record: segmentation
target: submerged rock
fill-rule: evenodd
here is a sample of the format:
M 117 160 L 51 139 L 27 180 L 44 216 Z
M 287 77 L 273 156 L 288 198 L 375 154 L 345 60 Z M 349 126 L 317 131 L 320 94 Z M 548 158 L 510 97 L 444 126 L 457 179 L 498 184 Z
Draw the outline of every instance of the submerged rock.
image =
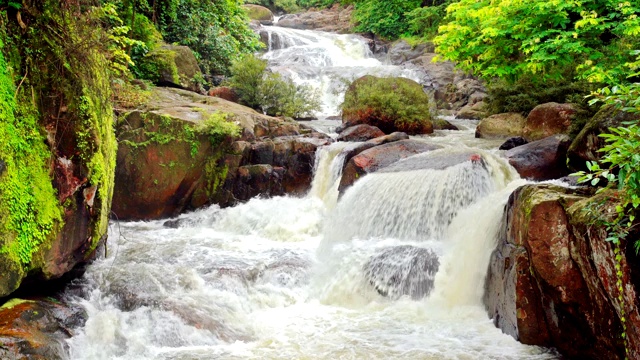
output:
M 607 233 L 606 228 L 595 225 L 595 217 L 615 208 L 615 202 L 609 202 L 611 194 L 602 194 L 589 198 L 570 189 L 548 185 L 527 185 L 515 191 L 510 197 L 498 246 L 491 256 L 484 301 L 489 313 L 498 327 L 522 343 L 557 348 L 562 355 L 575 359 L 625 359 L 625 351 L 622 336 L 622 321 L 626 322 L 629 358 L 640 358 L 640 316 L 638 308 L 636 256 L 631 245 L 623 247 L 617 262 L 614 243 L 606 241 Z M 622 274 L 624 284 L 621 290 L 616 284 L 618 271 Z
M 7 359 L 51 360 L 62 359 L 67 359 L 68 346 L 65 341 L 73 336 L 75 328 L 82 326 L 86 320 L 86 315 L 80 307 L 70 307 L 53 300 L 38 299 L 34 300 L 11 299 L 0 308 L 0 358 Z
M 406 295 L 414 299 L 419 299 L 428 296 L 433 288 L 435 276 L 438 271 L 440 263 L 437 256 L 432 250 L 413 246 L 398 246 L 384 249 L 370 258 L 363 268 L 365 279 L 383 296 L 387 296 L 394 299 Z

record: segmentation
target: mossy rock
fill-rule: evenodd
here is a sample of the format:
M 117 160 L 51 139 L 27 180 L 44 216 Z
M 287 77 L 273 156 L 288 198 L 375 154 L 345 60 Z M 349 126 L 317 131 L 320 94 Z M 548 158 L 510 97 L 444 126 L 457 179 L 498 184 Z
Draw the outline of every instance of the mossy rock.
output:
M 268 8 L 258 5 L 251 4 L 242 5 L 247 13 L 248 17 L 252 20 L 258 20 L 261 24 L 266 25 L 272 25 L 274 20 L 274 16 L 272 12 Z
M 423 90 L 421 85 L 412 80 L 404 78 L 382 78 L 368 75 L 355 80 L 349 87 L 345 95 L 345 99 L 342 105 L 342 123 L 357 124 L 366 124 L 377 127 L 387 134 L 399 131 L 412 135 L 419 134 L 428 134 L 433 132 L 432 116 L 429 97 Z
M 621 126 L 623 122 L 640 120 L 640 114 L 627 113 L 610 106 L 603 108 L 589 120 L 572 142 L 568 150 L 568 164 L 570 169 L 575 171 L 582 170 L 586 170 L 586 161 L 596 161 L 600 160 L 601 156 L 599 149 L 605 145 L 604 139 L 598 135 L 607 133 L 609 128 Z
M 137 66 L 143 74 L 143 80 L 149 80 L 159 85 L 176 87 L 198 92 L 202 92 L 201 85 L 201 80 L 204 79 L 196 58 L 191 49 L 185 46 L 169 45 L 165 44 L 155 49 L 145 56 L 137 65 Z

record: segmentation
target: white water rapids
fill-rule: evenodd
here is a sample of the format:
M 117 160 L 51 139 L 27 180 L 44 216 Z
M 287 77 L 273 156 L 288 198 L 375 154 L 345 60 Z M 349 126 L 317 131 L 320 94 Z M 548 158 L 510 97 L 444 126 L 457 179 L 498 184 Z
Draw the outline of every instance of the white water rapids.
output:
M 310 193 L 302 198 L 282 197 L 254 200 L 225 210 L 214 206 L 178 217 L 179 228 L 164 227 L 164 221 L 111 223 L 108 256 L 91 264 L 81 282 L 81 292 L 70 300 L 85 307 L 89 320 L 69 341 L 70 359 L 174 360 L 221 359 L 554 359 L 558 356 L 546 349 L 522 345 L 493 326 L 481 302 L 484 278 L 509 193 L 522 183 L 509 165 L 488 150 L 496 144 L 473 139 L 474 123 L 454 121 L 463 131 L 441 131 L 422 140 L 445 146 L 432 154 L 457 156 L 463 147 L 483 155 L 483 165 L 466 162 L 441 170 L 402 169 L 363 176 L 338 201 L 338 186 L 346 150 L 354 144 L 337 143 L 319 150 L 316 159 L 316 172 Z M 320 73 L 319 83 L 331 84 L 330 74 L 361 71 L 347 63 L 334 62 L 336 48 L 351 52 L 353 37 L 307 33 L 311 43 L 323 42 L 328 63 L 316 65 L 301 51 L 297 79 L 311 82 Z M 432 155 L 419 155 L 406 160 L 420 162 Z M 333 101 L 328 94 L 325 109 L 329 115 Z M 279 56 L 276 50 L 266 55 L 274 63 Z M 378 62 L 368 70 L 385 67 Z M 311 75 L 305 80 L 305 66 Z M 431 257 L 422 263 L 420 256 Z

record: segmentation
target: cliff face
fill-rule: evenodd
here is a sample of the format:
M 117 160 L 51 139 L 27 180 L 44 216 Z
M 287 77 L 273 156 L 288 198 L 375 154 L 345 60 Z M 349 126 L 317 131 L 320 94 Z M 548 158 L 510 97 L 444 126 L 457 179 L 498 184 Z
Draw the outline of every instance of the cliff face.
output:
M 556 347 L 566 358 L 593 359 L 624 359 L 626 346 L 628 358 L 638 358 L 640 354 L 640 318 L 638 310 L 637 281 L 634 268 L 637 257 L 630 244 L 628 249 L 620 248 L 605 240 L 607 236 L 605 228 L 597 223 L 591 214 L 608 209 L 606 193 L 592 198 L 575 194 L 573 190 L 546 185 L 526 185 L 513 193 L 506 210 L 503 235 L 492 257 L 486 284 L 485 303 L 497 326 L 524 344 Z M 622 286 L 618 286 L 618 279 L 622 280 Z
M 20 9 L 11 8 L 0 13 L 0 148 L 0 298 L 16 290 L 26 277 L 48 279 L 60 277 L 80 262 L 87 260 L 106 235 L 111 202 L 117 145 L 113 130 L 113 113 L 110 100 L 110 71 L 113 62 L 108 57 L 108 34 L 99 26 L 100 12 L 68 1 L 50 0 L 36 2 L 24 1 Z

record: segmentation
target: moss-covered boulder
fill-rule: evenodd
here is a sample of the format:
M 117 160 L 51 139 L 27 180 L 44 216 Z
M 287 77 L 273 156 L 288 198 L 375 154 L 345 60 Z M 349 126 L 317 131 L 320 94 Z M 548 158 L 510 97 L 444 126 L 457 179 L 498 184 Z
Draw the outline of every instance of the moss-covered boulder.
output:
M 476 129 L 475 137 L 478 138 L 497 139 L 504 138 L 504 139 L 516 136 L 522 136 L 522 135 L 526 120 L 520 113 L 503 113 L 501 114 L 495 114 L 481 120 Z
M 377 127 L 387 134 L 398 131 L 404 132 L 408 134 L 428 134 L 433 132 L 432 118 L 429 97 L 423 90 L 421 85 L 412 80 L 404 78 L 381 78 L 368 75 L 355 80 L 349 87 L 345 95 L 345 99 L 342 105 L 342 123 L 359 124 L 366 124 Z
M 116 143 L 113 131 L 113 112 L 110 101 L 109 62 L 100 46 L 107 36 L 93 17 L 71 6 L 61 6 L 60 1 L 46 0 L 23 9 L 21 18 L 33 31 L 22 31 L 20 22 L 4 13 L 0 14 L 0 104 L 0 155 L 3 164 L 0 173 L 0 298 L 16 290 L 27 276 L 44 280 L 61 277 L 76 265 L 91 258 L 98 244 L 106 238 L 113 189 Z
M 301 194 L 310 187 L 316 148 L 327 143 L 328 139 L 317 134 L 299 135 L 303 131 L 296 122 L 265 116 L 247 107 L 218 98 L 205 96 L 178 89 L 155 88 L 149 102 L 142 108 L 125 113 L 118 122 L 117 131 L 119 142 L 113 210 L 118 219 L 154 219 L 174 216 L 184 211 L 214 203 L 227 206 L 261 195 Z
M 496 249 L 491 256 L 484 300 L 490 315 L 498 327 L 524 344 L 554 347 L 568 359 L 634 359 L 640 357 L 640 315 L 638 311 L 638 298 L 637 257 L 631 243 L 617 251 L 614 243 L 606 241 L 607 231 L 597 219 L 602 214 L 615 213 L 615 201 L 609 201 L 613 194 L 603 193 L 591 198 L 571 189 L 549 185 L 527 185 L 516 190 L 510 197 L 505 214 L 504 227 Z M 618 273 L 623 278 L 623 287 L 617 286 Z M 625 355 L 624 335 L 627 339 L 629 353 Z M 626 322 L 626 334 L 622 328 Z
M 569 167 L 573 170 L 586 170 L 586 161 L 595 161 L 601 159 L 601 154 L 598 150 L 605 145 L 605 141 L 599 135 L 607 132 L 610 127 L 614 127 L 621 126 L 623 122 L 640 120 L 640 114 L 636 114 L 624 112 L 611 107 L 604 107 L 591 119 L 575 138 L 572 142 L 567 153 Z
M 151 81 L 158 85 L 176 87 L 197 92 L 203 92 L 202 85 L 203 75 L 193 51 L 188 47 L 184 46 L 164 44 L 151 51 L 140 61 L 136 65 L 140 74 L 143 79 Z
M 248 17 L 252 20 L 257 20 L 263 25 L 272 25 L 274 20 L 274 16 L 272 12 L 267 8 L 263 6 L 252 4 L 244 4 L 243 7 L 247 13 Z

